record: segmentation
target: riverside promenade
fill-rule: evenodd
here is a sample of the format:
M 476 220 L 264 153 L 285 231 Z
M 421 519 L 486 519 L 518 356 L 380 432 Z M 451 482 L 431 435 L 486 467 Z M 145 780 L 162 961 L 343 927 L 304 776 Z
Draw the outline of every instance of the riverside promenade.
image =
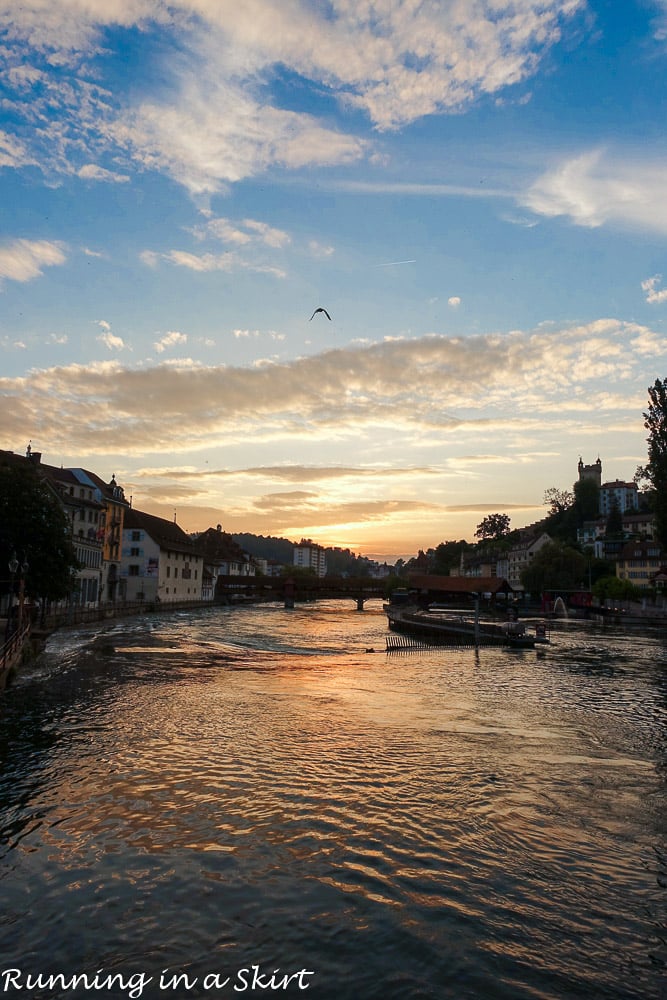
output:
M 8 635 L 7 618 L 0 618 L 0 635 L 6 637 L 0 649 L 0 693 L 5 689 L 22 664 L 32 659 L 42 651 L 49 635 L 61 629 L 101 625 L 111 620 L 131 617 L 143 614 L 169 613 L 185 609 L 191 610 L 206 609 L 220 602 L 193 600 L 168 602 L 115 602 L 91 607 L 72 605 L 40 614 L 39 609 L 30 609 L 23 624 Z

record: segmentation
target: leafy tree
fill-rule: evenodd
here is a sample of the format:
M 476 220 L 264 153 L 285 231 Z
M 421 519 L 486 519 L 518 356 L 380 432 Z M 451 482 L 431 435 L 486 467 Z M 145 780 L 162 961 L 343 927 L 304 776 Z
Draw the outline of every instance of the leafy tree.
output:
M 419 549 L 417 556 L 407 561 L 405 568 L 407 572 L 426 574 L 430 571 L 430 562 L 428 554 L 421 549 Z
M 573 506 L 575 499 L 574 494 L 568 491 L 558 489 L 557 487 L 551 487 L 544 492 L 544 503 L 550 507 L 550 515 L 561 515 Z
M 49 600 L 58 600 L 67 597 L 75 587 L 75 572 L 79 567 L 71 537 L 71 527 L 58 498 L 46 481 L 28 464 L 5 460 L 0 465 L 0 579 L 7 582 L 5 593 L 10 587 L 10 577 L 8 564 L 14 553 L 19 562 L 27 561 L 28 565 L 25 581 L 27 593 Z
M 433 572 L 437 575 L 450 575 L 451 569 L 459 569 L 461 558 L 461 554 L 469 549 L 470 545 L 464 540 L 443 542 L 436 546 L 433 556 Z
M 657 537 L 663 546 L 667 546 L 667 379 L 656 379 L 655 384 L 648 389 L 649 399 L 649 406 L 647 411 L 643 413 L 646 428 L 649 432 L 648 443 L 648 461 L 642 472 L 653 489 L 653 503 Z
M 510 530 L 510 518 L 507 514 L 495 513 L 487 516 L 478 525 L 474 535 L 481 540 L 499 540 L 508 534 Z
M 578 526 L 581 527 L 585 521 L 595 520 L 599 512 L 599 488 L 594 480 L 590 478 L 585 478 L 578 481 L 574 484 L 574 506 L 576 511 Z
M 525 589 L 533 594 L 538 594 L 551 590 L 577 590 L 583 586 L 588 577 L 588 560 L 581 552 L 561 542 L 553 542 L 545 545 L 536 553 L 528 567 L 521 572 L 521 581 Z
M 614 575 L 606 575 L 597 580 L 592 588 L 593 595 L 600 600 L 610 599 L 627 600 L 638 600 L 641 596 L 641 591 L 633 584 L 628 580 L 622 580 Z
M 609 539 L 620 539 L 624 537 L 623 522 L 622 514 L 618 503 L 614 501 L 607 519 L 605 530 L 606 537 Z

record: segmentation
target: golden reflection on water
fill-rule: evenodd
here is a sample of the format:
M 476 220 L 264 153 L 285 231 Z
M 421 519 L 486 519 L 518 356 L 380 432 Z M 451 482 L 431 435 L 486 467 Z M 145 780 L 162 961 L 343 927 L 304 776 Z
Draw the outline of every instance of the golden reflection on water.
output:
M 240 947 L 239 913 L 265 946 L 299 956 L 304 933 L 310 954 L 326 967 L 354 927 L 364 945 L 350 944 L 350 997 L 371 963 L 379 980 L 388 945 L 406 969 L 428 957 L 433 995 L 441 995 L 450 968 L 479 968 L 490 998 L 502 980 L 511 996 L 567 996 L 548 985 L 549 977 L 573 976 L 582 989 L 603 981 L 613 997 L 621 955 L 650 983 L 649 937 L 656 923 L 655 876 L 646 858 L 664 847 L 665 784 L 658 751 L 644 748 L 666 703 L 651 671 L 601 677 L 578 674 L 575 649 L 509 657 L 498 650 L 437 650 L 406 658 L 364 651 L 381 645 L 383 619 L 337 613 L 286 615 L 244 611 L 186 624 L 157 621 L 149 635 L 112 635 L 85 708 L 64 691 L 50 724 L 53 743 L 37 783 L 16 807 L 16 848 L 32 881 L 47 885 L 46 926 L 66 952 L 54 925 L 59 889 L 83 915 L 111 892 L 121 910 L 123 933 L 153 937 L 163 917 L 174 928 L 173 949 L 184 947 L 187 925 L 204 950 L 215 948 L 216 925 L 224 924 L 225 948 Z M 158 910 L 147 916 L 148 900 L 158 900 Z M 22 893 L 10 878 L 3 887 Z

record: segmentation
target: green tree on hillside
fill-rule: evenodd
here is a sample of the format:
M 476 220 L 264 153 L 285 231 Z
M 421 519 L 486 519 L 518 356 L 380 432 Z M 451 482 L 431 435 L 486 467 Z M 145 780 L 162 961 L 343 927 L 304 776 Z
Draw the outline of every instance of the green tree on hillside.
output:
M 507 514 L 499 513 L 495 513 L 486 516 L 478 526 L 475 532 L 475 536 L 481 540 L 499 540 L 510 533 L 510 518 Z
M 556 487 L 549 487 L 544 494 L 544 503 L 549 506 L 549 512 L 550 516 L 561 516 L 573 506 L 575 499 L 574 493 L 568 491 L 562 490 Z
M 434 549 L 432 572 L 437 575 L 450 575 L 451 570 L 459 568 L 461 560 L 461 554 L 470 549 L 469 543 L 464 540 L 452 541 L 442 542 Z
M 75 572 L 79 567 L 71 537 L 71 526 L 57 497 L 51 488 L 30 465 L 4 462 L 0 465 L 0 579 L 4 584 L 3 591 L 8 592 L 10 584 L 9 562 L 14 554 L 20 563 L 27 562 L 28 568 L 25 578 L 26 592 L 33 596 L 53 600 L 65 599 L 75 587 Z
M 599 488 L 594 480 L 589 478 L 585 478 L 578 481 L 574 484 L 574 505 L 576 512 L 578 527 L 581 527 L 585 521 L 595 520 L 599 513 Z
M 607 539 L 622 539 L 624 535 L 622 514 L 618 503 L 614 501 L 606 521 L 605 534 Z
M 534 596 L 550 590 L 577 590 L 583 587 L 587 581 L 589 561 L 581 552 L 561 542 L 554 542 L 545 545 L 537 552 L 529 565 L 521 574 L 521 582 L 525 589 Z
M 618 600 L 638 600 L 643 592 L 628 580 L 621 580 L 616 576 L 611 574 L 602 577 L 596 581 L 592 588 L 593 595 L 598 599 L 603 601 L 607 599 Z
M 649 399 L 649 406 L 647 411 L 643 413 L 646 428 L 649 432 L 648 443 L 648 463 L 637 471 L 651 484 L 657 536 L 663 547 L 667 547 L 667 379 L 656 379 L 655 384 L 648 389 Z

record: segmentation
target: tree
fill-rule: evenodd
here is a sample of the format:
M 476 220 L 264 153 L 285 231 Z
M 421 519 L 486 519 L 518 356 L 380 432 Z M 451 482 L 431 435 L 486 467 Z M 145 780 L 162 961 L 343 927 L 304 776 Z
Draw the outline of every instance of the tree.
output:
M 71 528 L 59 499 L 45 480 L 28 463 L 9 461 L 0 463 L 0 579 L 10 582 L 8 564 L 14 553 L 20 564 L 27 561 L 28 567 L 25 579 L 26 593 L 50 600 L 58 600 L 67 597 L 76 586 L 75 572 L 79 567 L 71 537 Z
M 614 575 L 606 575 L 597 580 L 593 586 L 592 591 L 595 597 L 603 601 L 607 599 L 628 600 L 638 600 L 641 596 L 641 590 L 628 580 L 622 580 Z
M 642 472 L 651 485 L 653 492 L 653 503 L 657 538 L 663 546 L 667 546 L 667 379 L 656 379 L 654 385 L 648 388 L 649 404 L 648 411 L 643 413 L 646 428 L 649 432 L 648 443 L 648 461 Z
M 545 491 L 543 502 L 549 506 L 549 513 L 545 521 L 544 530 L 553 538 L 568 543 L 576 542 L 579 517 L 576 501 L 576 493 L 552 487 Z
M 618 504 L 615 500 L 612 505 L 606 522 L 605 533 L 607 539 L 622 539 L 624 536 L 623 521 L 622 513 Z
M 482 540 L 498 540 L 507 535 L 510 530 L 510 516 L 500 513 L 495 513 L 486 516 L 478 526 L 474 535 Z
M 440 543 L 434 550 L 433 565 L 433 572 L 437 575 L 450 575 L 451 569 L 459 569 L 461 561 L 461 554 L 469 549 L 470 545 L 464 540 L 458 541 L 449 541 Z
M 536 553 L 528 567 L 521 572 L 521 581 L 526 590 L 533 594 L 539 594 L 551 590 L 577 590 L 583 587 L 587 579 L 589 562 L 582 553 L 560 542 L 553 542 L 545 545 Z
M 561 515 L 572 507 L 575 499 L 574 494 L 568 491 L 558 489 L 557 487 L 551 487 L 544 492 L 544 503 L 550 507 L 549 511 L 550 515 Z
M 581 527 L 585 521 L 595 520 L 599 512 L 599 488 L 594 480 L 590 478 L 585 478 L 578 481 L 574 484 L 574 505 L 576 510 L 578 526 Z

